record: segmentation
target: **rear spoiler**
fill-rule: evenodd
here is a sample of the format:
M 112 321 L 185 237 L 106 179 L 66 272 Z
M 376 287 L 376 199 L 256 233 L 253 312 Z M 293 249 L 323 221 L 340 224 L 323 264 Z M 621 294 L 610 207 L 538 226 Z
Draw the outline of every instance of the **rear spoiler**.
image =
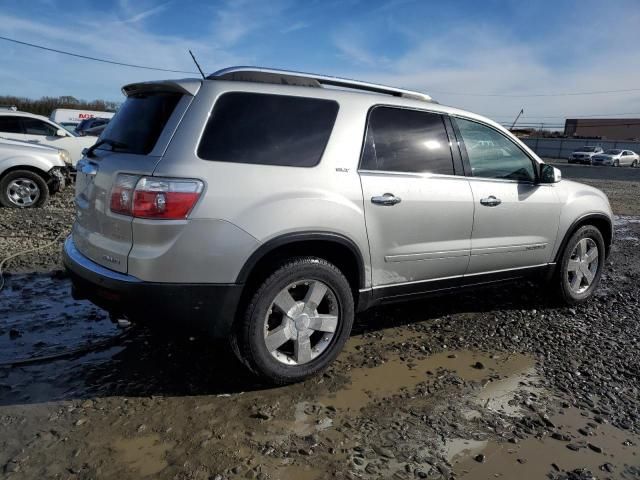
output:
M 122 87 L 122 92 L 126 97 L 134 94 L 146 92 L 173 92 L 195 96 L 199 90 L 202 84 L 202 80 L 196 79 L 179 79 L 175 80 L 169 80 L 142 82 L 129 84 Z

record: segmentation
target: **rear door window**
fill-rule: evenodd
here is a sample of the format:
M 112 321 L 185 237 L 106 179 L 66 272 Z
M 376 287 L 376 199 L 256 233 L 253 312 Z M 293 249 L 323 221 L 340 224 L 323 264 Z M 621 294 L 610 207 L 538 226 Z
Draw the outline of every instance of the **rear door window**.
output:
M 370 112 L 364 150 L 360 169 L 371 170 L 429 173 L 453 175 L 454 171 L 452 154 L 448 136 L 445 127 L 442 115 L 430 112 L 382 106 L 375 108 Z
M 20 121 L 20 117 L 16 116 L 6 115 L 2 115 L 0 118 L 0 132 L 5 133 L 18 133 L 22 134 L 23 132 L 22 126 Z
M 313 98 L 239 92 L 230 92 L 222 95 L 217 101 L 205 129 L 197 151 L 199 157 L 206 160 L 236 163 L 302 167 L 313 167 L 319 163 L 332 131 L 338 111 L 338 105 L 335 101 Z
M 122 105 L 101 136 L 101 139 L 110 140 L 119 145 L 117 149 L 108 144 L 104 144 L 97 148 L 109 150 L 115 149 L 120 152 L 146 155 L 152 151 L 162 132 L 182 95 L 178 93 L 164 93 L 154 92 L 152 93 L 141 93 L 130 95 Z
M 52 125 L 48 123 L 38 119 L 33 118 L 23 117 L 22 122 L 24 133 L 30 135 L 55 136 L 58 129 Z

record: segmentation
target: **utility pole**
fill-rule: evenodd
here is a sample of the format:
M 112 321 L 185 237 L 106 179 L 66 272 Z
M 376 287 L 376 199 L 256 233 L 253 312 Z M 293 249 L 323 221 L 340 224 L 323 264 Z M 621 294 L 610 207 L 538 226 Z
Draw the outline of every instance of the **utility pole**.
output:
M 518 114 L 510 128 L 510 130 L 513 130 L 514 127 L 520 117 L 524 112 L 523 107 Z

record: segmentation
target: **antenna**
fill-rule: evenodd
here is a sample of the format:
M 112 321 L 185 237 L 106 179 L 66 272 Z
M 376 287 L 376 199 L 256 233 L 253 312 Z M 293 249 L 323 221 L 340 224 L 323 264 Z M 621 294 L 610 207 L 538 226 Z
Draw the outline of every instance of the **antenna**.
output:
M 517 122 L 520 117 L 524 112 L 523 107 L 518 114 L 510 128 L 510 130 L 513 130 Z
M 190 49 L 188 50 L 192 58 L 200 73 L 203 79 L 205 79 L 206 78 L 204 73 L 203 72 L 194 55 Z

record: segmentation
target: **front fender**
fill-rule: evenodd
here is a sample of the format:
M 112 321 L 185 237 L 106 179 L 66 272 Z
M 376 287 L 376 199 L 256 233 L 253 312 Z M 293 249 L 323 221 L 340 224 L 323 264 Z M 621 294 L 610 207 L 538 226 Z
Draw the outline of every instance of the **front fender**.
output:
M 558 194 L 562 207 L 560 215 L 558 235 L 554 247 L 552 258 L 557 258 L 568 238 L 578 225 L 582 224 L 589 220 L 608 222 L 613 236 L 613 214 L 608 199 L 604 193 L 596 188 L 575 182 L 564 180 L 558 184 Z
M 0 158 L 0 176 L 7 170 L 22 167 L 28 167 L 39 170 L 45 173 L 50 171 L 53 167 L 66 167 L 63 161 L 57 158 L 50 158 L 40 155 L 16 155 L 14 156 Z

